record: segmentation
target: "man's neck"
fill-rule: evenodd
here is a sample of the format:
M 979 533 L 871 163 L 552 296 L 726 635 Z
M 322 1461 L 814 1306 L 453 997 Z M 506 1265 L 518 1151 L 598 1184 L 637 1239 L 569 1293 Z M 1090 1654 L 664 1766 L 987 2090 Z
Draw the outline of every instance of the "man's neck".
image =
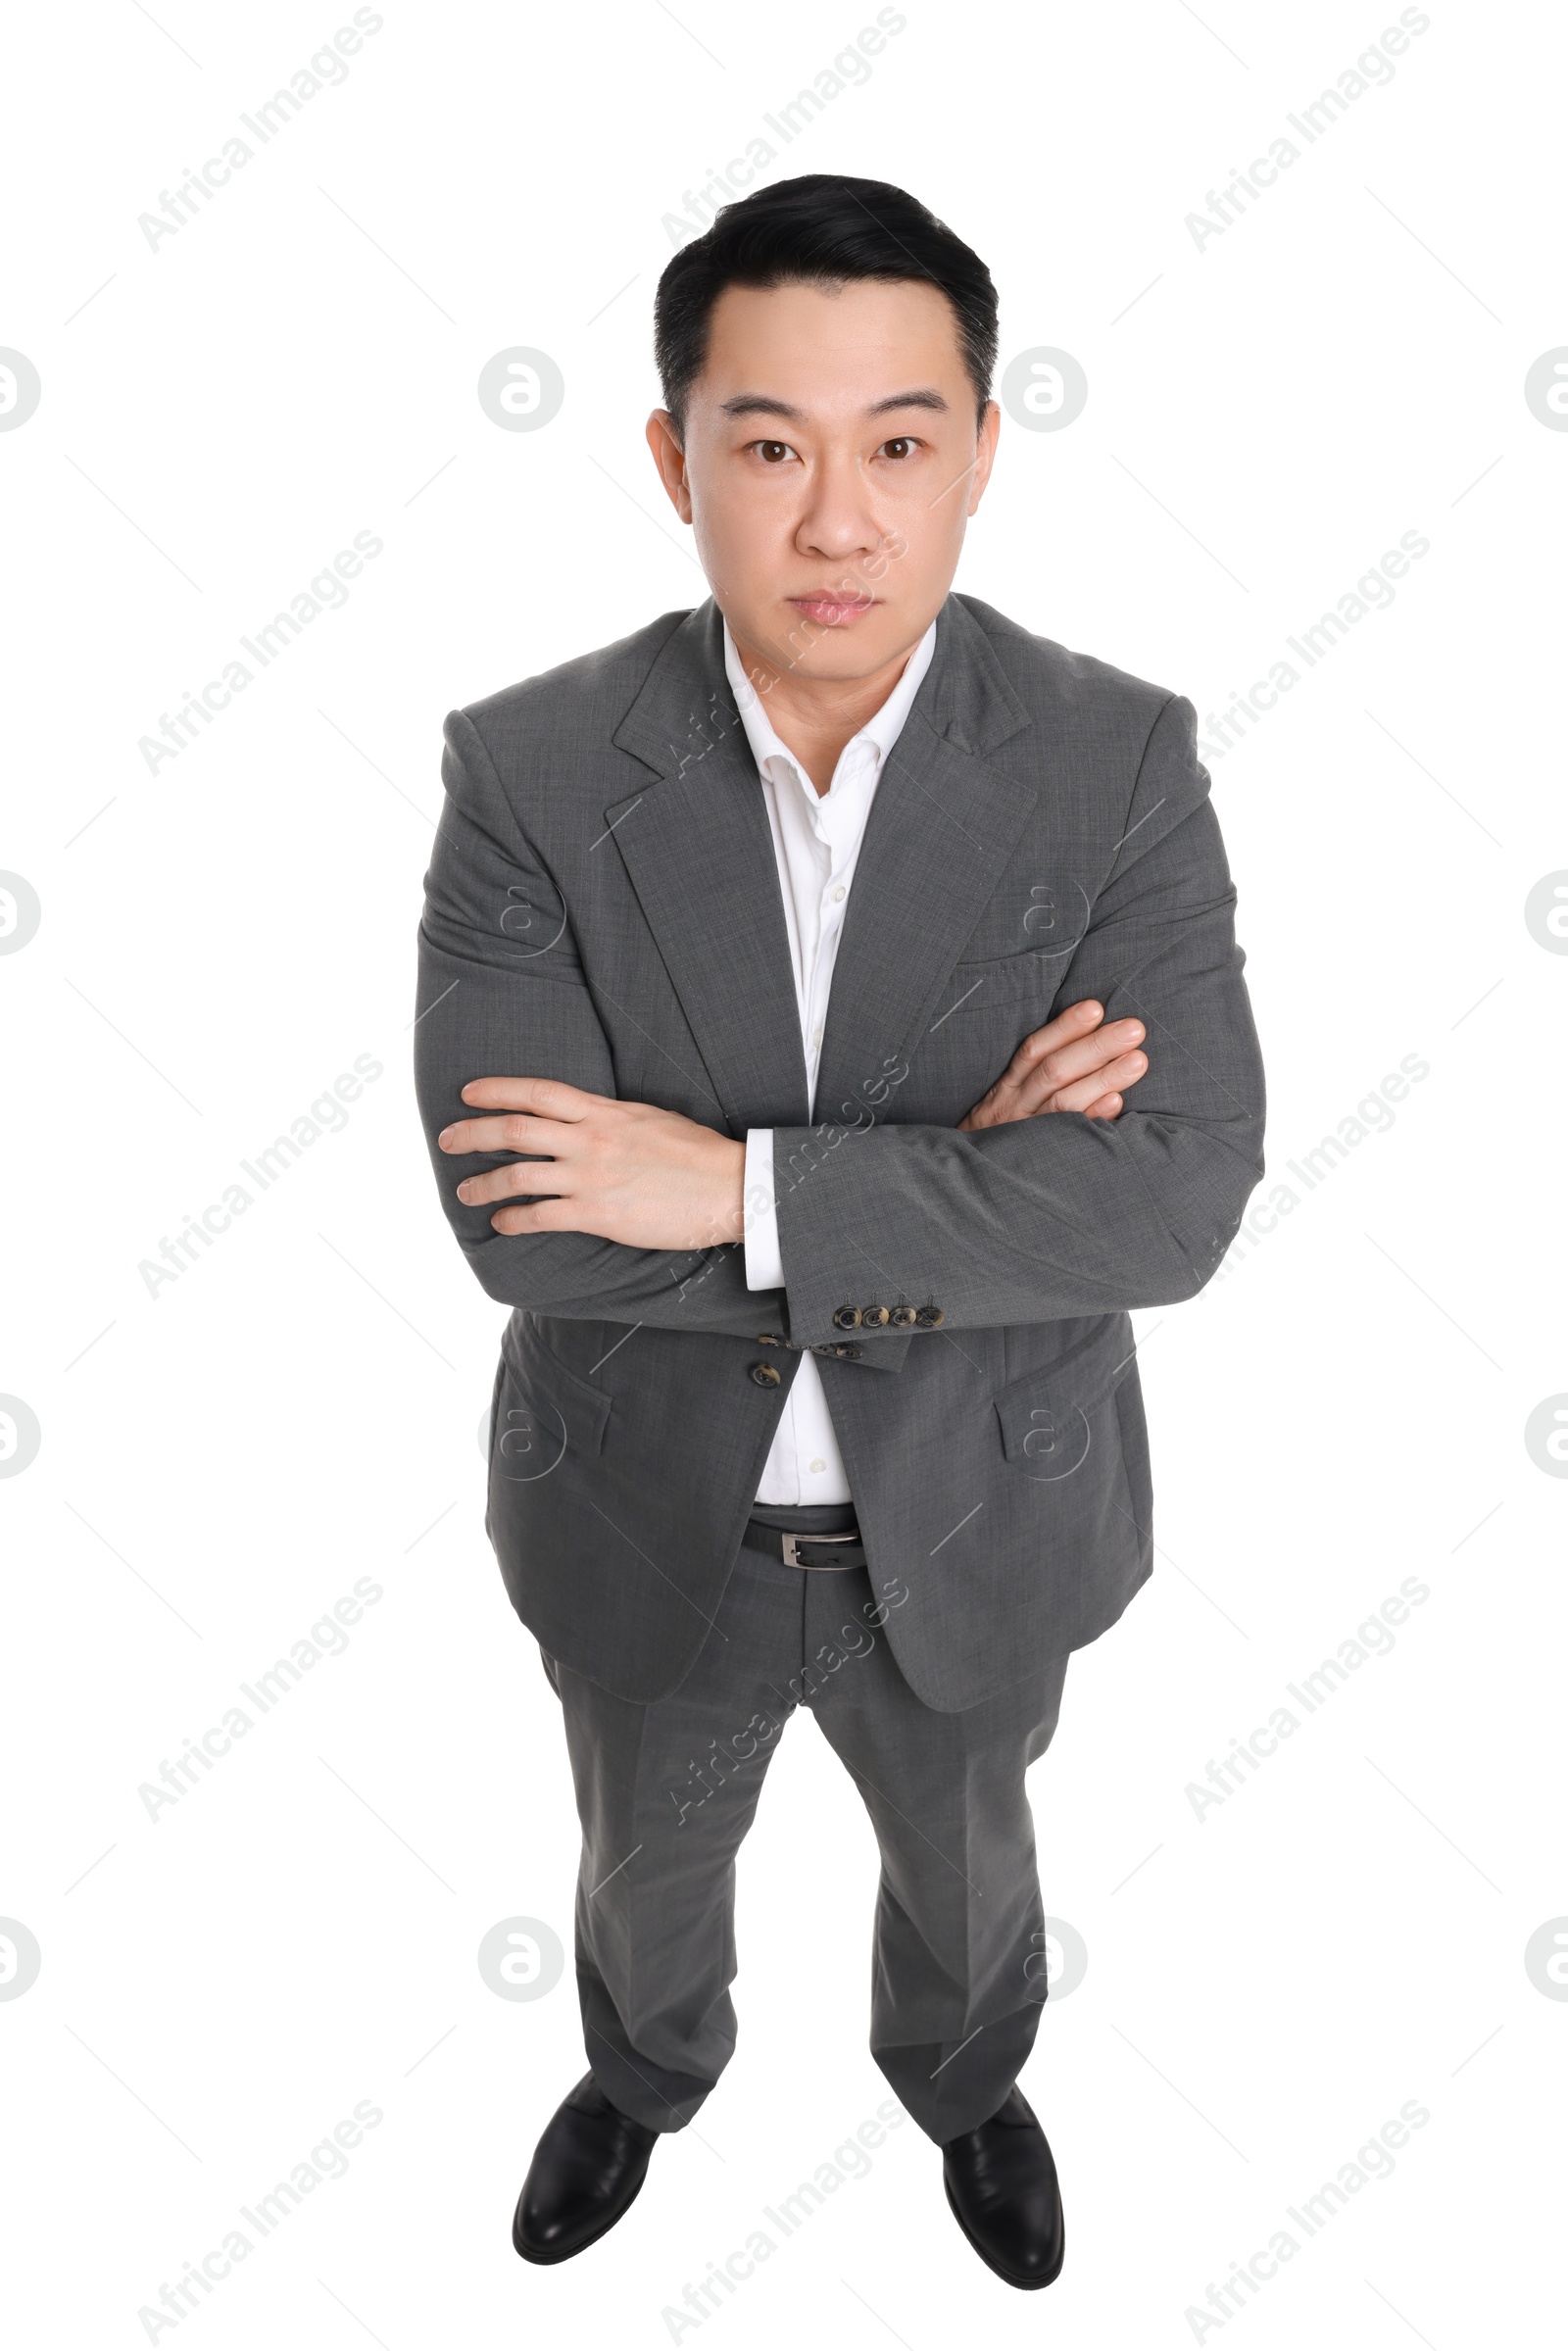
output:
M 743 668 L 762 702 L 775 732 L 798 760 L 819 797 L 828 792 L 840 757 L 848 743 L 882 708 L 896 688 L 915 648 L 907 646 L 884 666 L 868 676 L 841 679 L 812 678 L 779 666 L 740 638 L 733 637 Z

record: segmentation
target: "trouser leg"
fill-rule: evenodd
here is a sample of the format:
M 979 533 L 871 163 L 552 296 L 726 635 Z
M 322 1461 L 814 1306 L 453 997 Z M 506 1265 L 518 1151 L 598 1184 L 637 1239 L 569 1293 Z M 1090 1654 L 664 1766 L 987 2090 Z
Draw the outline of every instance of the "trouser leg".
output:
M 882 1860 L 873 1961 L 871 2048 L 878 2064 L 918 2125 L 939 2143 L 976 2127 L 1000 2107 L 1033 2045 L 1045 1987 L 1043 1919 L 1024 1772 L 1049 1746 L 1059 1708 L 1067 1656 L 1044 1659 L 1030 1676 L 984 1704 L 955 1713 L 939 1713 L 919 1701 L 902 1678 L 882 1632 L 869 1648 L 851 1635 L 871 1597 L 864 1571 L 809 1578 L 808 1655 L 844 1654 L 810 1700 L 821 1728 L 858 1785 L 875 1830 Z
M 589 2063 L 612 2103 L 650 2128 L 671 2131 L 689 2123 L 733 2051 L 737 2021 L 728 1988 L 737 1970 L 733 1924 L 736 1853 L 754 1816 L 766 1765 L 795 1702 L 789 1687 L 799 1662 L 804 1576 L 743 1549 L 699 1660 L 674 1693 L 648 1705 L 621 1699 L 553 1659 L 545 1665 L 562 1699 L 583 1838 L 575 1916 L 578 1985 Z

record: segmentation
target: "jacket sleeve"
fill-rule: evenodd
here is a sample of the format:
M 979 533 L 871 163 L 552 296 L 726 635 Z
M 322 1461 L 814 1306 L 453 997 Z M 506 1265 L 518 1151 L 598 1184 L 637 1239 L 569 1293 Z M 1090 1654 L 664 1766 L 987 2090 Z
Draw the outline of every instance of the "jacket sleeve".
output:
M 436 1138 L 447 1125 L 474 1113 L 461 1101 L 462 1086 L 483 1075 L 548 1076 L 610 1098 L 617 1095 L 612 1053 L 581 964 L 564 901 L 542 859 L 526 837 L 478 731 L 461 711 L 445 723 L 445 803 L 428 874 L 419 936 L 415 1062 L 417 1101 L 444 1210 L 483 1289 L 501 1303 L 571 1319 L 600 1319 L 751 1338 L 785 1328 L 782 1295 L 747 1291 L 742 1244 L 673 1254 L 563 1232 L 503 1236 L 491 1226 L 492 1206 L 466 1207 L 455 1196 L 458 1183 L 498 1163 L 498 1154 L 452 1156 L 440 1151 Z
M 1176 697 L 1162 707 L 1146 745 L 1114 857 L 1054 1001 L 1058 1007 L 1090 996 L 1103 1004 L 1107 1020 L 1136 1014 L 1146 1025 L 1150 1068 L 1113 1122 L 1057 1112 L 972 1133 L 916 1124 L 775 1130 L 774 1176 L 792 1336 L 808 1347 L 831 1337 L 834 1309 L 866 1301 L 937 1305 L 948 1327 L 1009 1325 L 1146 1307 L 1190 1298 L 1207 1281 L 1233 1239 L 1248 1198 L 1262 1174 L 1263 1076 L 1232 921 L 1235 896 L 1196 742 L 1193 705 Z

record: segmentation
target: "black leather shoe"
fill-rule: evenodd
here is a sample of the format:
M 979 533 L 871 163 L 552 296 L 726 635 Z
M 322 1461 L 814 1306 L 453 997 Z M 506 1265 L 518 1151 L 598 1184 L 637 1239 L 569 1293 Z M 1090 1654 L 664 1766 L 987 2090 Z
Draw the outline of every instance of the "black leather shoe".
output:
M 1057 2278 L 1064 2260 L 1064 2225 L 1055 2166 L 1046 2136 L 1026 2099 L 1016 2085 L 992 2120 L 943 2145 L 944 2178 L 948 2201 L 963 2233 L 982 2260 L 1010 2285 L 1027 2290 L 1045 2287 Z
M 622 2114 L 610 2102 L 590 2072 L 568 2094 L 542 2133 L 516 2207 L 513 2228 L 514 2248 L 524 2260 L 548 2265 L 571 2258 L 609 2231 L 627 2210 L 642 2186 L 658 2132 Z

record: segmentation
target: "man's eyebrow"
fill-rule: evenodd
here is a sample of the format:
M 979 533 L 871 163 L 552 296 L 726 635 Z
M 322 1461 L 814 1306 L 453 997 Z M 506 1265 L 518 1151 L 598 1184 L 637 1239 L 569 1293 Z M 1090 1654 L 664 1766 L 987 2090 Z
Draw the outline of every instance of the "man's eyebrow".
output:
M 913 407 L 946 414 L 950 404 L 936 389 L 927 387 L 899 393 L 875 403 L 866 413 L 873 416 L 898 409 Z
M 720 414 L 731 416 L 739 416 L 750 414 L 762 414 L 780 416 L 794 422 L 806 421 L 805 412 L 778 398 L 760 393 L 742 393 L 721 404 Z
M 754 415 L 774 416 L 796 423 L 807 421 L 806 412 L 776 396 L 750 392 L 737 395 L 721 404 L 720 413 L 732 417 Z M 911 407 L 946 414 L 950 405 L 939 391 L 928 387 L 905 391 L 887 397 L 871 405 L 865 413 L 869 417 Z

